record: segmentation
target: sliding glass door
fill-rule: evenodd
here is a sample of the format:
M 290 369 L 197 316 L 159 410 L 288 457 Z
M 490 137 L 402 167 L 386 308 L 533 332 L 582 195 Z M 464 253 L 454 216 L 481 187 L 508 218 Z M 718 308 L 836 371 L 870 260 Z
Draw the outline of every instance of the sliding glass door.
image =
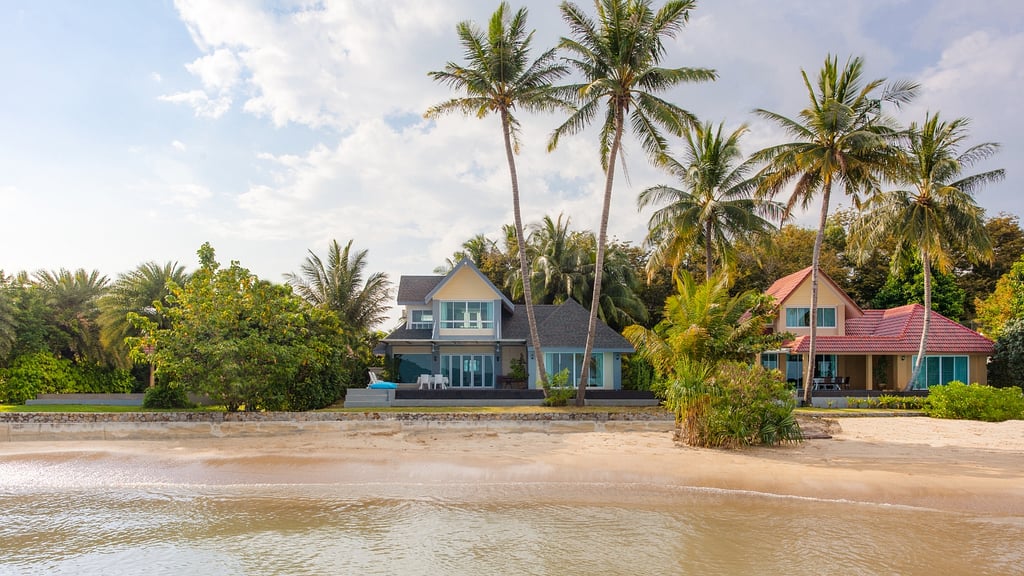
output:
M 473 354 L 465 354 L 461 355 L 441 355 L 441 373 L 449 378 L 449 387 L 494 387 L 494 357 L 489 355 Z

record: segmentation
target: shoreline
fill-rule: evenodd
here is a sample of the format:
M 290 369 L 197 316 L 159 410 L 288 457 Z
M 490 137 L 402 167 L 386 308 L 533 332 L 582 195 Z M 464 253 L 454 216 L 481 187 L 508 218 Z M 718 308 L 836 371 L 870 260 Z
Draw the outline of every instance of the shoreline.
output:
M 793 446 L 731 450 L 700 449 L 681 446 L 672 441 L 672 421 L 559 420 L 541 419 L 523 422 L 512 419 L 413 420 L 383 419 L 326 422 L 284 433 L 265 427 L 257 433 L 151 438 L 69 438 L 0 441 L 0 467 L 87 466 L 94 477 L 149 475 L 171 482 L 220 484 L 243 483 L 311 484 L 364 482 L 437 485 L 466 482 L 579 483 L 725 490 L 787 497 L 897 505 L 1015 519 L 1024 518 L 1024 421 L 992 423 L 911 418 L 847 418 L 822 421 L 833 438 L 808 440 Z M 0 475 L 0 488 L 10 482 Z

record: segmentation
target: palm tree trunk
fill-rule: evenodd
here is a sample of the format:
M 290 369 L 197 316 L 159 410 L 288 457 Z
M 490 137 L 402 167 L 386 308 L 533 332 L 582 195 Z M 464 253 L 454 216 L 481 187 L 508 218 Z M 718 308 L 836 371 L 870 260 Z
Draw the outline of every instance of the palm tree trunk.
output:
M 601 287 L 606 247 L 606 241 L 614 176 L 615 161 L 620 144 L 623 130 L 623 122 L 622 117 L 624 112 L 621 106 L 616 106 L 615 113 L 615 131 L 611 147 L 609 151 L 602 213 L 598 237 L 593 289 L 588 330 L 581 372 L 576 401 L 576 406 L 581 407 L 585 405 L 586 386 L 589 379 L 590 360 L 596 335 L 597 319 L 600 305 Z
M 818 281 L 820 264 L 820 254 L 827 220 L 830 198 L 831 182 L 826 182 L 823 190 L 819 224 L 815 239 L 812 261 L 811 282 L 811 300 L 809 326 L 808 362 L 804 369 L 805 374 L 803 383 L 804 389 L 803 403 L 808 406 L 811 402 L 815 362 L 817 327 Z
M 712 231 L 712 224 L 709 219 L 705 224 L 705 246 L 706 268 L 706 280 L 710 283 L 712 276 L 712 241 L 711 237 Z
M 905 385 L 904 390 L 911 390 L 918 378 L 924 363 L 927 346 L 927 338 L 929 329 L 931 312 L 931 281 L 930 256 L 926 248 L 922 247 L 921 251 L 921 255 L 924 277 L 924 311 L 922 332 L 917 357 L 912 374 L 908 383 Z
M 546 390 L 547 379 L 542 350 L 534 312 L 531 279 L 531 271 L 527 260 L 525 235 L 522 221 L 517 173 L 511 141 L 509 116 L 507 110 L 501 109 L 501 116 L 505 148 L 510 173 L 513 201 L 514 222 L 517 238 L 518 251 L 524 298 L 530 334 L 531 342 L 534 352 L 539 387 Z

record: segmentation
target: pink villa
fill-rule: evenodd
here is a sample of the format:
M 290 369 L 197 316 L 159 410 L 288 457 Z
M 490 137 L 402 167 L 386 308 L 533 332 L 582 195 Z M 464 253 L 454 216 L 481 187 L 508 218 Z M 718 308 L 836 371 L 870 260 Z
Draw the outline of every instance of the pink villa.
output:
M 885 310 L 862 310 L 827 274 L 819 273 L 819 285 L 814 390 L 899 390 L 910 380 L 919 348 L 924 312 L 922 304 L 912 304 Z M 987 360 L 993 349 L 993 342 L 982 335 L 933 311 L 931 317 L 924 368 L 913 389 L 921 389 L 954 381 L 985 384 L 987 380 Z M 804 363 L 808 360 L 811 290 L 811 268 L 809 267 L 776 281 L 767 291 L 779 304 L 779 314 L 771 329 L 776 332 L 788 332 L 796 336 L 778 350 L 762 353 L 760 359 L 763 365 L 781 370 L 791 382 L 802 388 Z

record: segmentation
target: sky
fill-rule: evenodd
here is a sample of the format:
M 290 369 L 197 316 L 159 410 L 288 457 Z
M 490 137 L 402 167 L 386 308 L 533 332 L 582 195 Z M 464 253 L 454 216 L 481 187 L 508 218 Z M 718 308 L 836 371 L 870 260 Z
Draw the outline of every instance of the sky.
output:
M 0 9 L 0 270 L 7 272 L 86 268 L 115 278 L 143 263 L 174 261 L 195 270 L 199 245 L 209 240 L 222 264 L 235 261 L 265 279 L 281 283 L 285 273 L 297 272 L 310 250 L 323 256 L 332 238 L 368 251 L 368 270 L 386 272 L 396 284 L 402 274 L 429 274 L 475 233 L 497 239 L 502 225 L 512 221 L 510 184 L 498 118 L 448 116 L 428 121 L 421 116 L 428 107 L 456 95 L 426 75 L 462 58 L 454 27 L 463 19 L 485 24 L 497 1 L 345 0 L 96 0 L 3 0 Z M 814 77 L 828 54 L 863 57 L 867 79 L 914 80 L 922 86 L 918 99 L 896 113 L 901 122 L 922 121 L 927 111 L 971 119 L 969 143 L 1000 142 L 1001 152 L 972 171 L 1006 168 L 1005 181 L 986 187 L 976 198 L 989 214 L 1024 214 L 1024 115 L 1024 5 L 1017 0 L 874 0 L 870 2 L 786 0 L 699 0 L 684 31 L 668 43 L 663 65 L 714 68 L 718 81 L 678 87 L 664 96 L 707 121 L 724 123 L 727 130 L 750 124 L 742 146 L 747 153 L 787 140 L 784 134 L 752 113 L 758 107 L 793 118 L 808 101 L 800 70 Z M 549 154 L 546 140 L 562 116 L 521 114 L 523 145 L 517 160 L 525 222 L 565 213 L 577 230 L 598 228 L 604 183 L 594 130 L 566 138 Z M 626 172 L 617 171 L 609 233 L 620 241 L 642 242 L 650 213 L 636 210 L 636 195 L 647 186 L 677 183 L 648 163 L 636 142 L 626 139 Z M 511 5 L 528 7 L 535 56 L 567 33 L 555 1 L 531 0 Z M 796 222 L 813 227 L 816 217 L 803 213 Z M 577 2 L 593 14 L 591 2 Z

